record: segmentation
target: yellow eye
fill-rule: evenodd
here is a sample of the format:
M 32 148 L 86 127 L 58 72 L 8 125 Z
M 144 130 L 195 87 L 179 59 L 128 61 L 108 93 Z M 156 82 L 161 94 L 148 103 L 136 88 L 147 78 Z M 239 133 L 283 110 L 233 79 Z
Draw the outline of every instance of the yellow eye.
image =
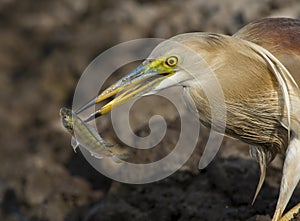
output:
M 167 58 L 165 62 L 168 66 L 173 67 L 177 65 L 178 61 L 178 57 L 174 56 L 171 56 Z

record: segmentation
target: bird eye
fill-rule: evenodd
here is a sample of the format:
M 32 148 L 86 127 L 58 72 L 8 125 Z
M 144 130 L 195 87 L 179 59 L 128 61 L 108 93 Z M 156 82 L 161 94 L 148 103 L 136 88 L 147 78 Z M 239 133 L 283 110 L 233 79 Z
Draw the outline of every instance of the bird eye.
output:
M 172 57 L 168 57 L 166 60 L 166 64 L 171 67 L 173 67 L 177 65 L 178 61 L 178 57 L 174 56 L 170 56 Z

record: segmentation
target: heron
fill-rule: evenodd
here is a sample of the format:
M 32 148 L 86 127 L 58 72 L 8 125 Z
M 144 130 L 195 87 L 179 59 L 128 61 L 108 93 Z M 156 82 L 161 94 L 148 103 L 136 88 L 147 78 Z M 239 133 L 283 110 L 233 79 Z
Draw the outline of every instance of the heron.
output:
M 300 20 L 289 18 L 264 18 L 255 21 L 241 28 L 238 32 L 231 36 L 217 33 L 197 32 L 180 34 L 168 40 L 177 43 L 171 46 L 163 42 L 157 46 L 151 54 L 151 58 L 145 60 L 142 64 L 81 107 L 76 113 L 80 113 L 91 106 L 108 99 L 113 99 L 93 113 L 86 121 L 96 118 L 109 112 L 114 108 L 137 96 L 141 96 L 157 92 L 173 86 L 182 86 L 186 103 L 193 104 L 200 122 L 218 132 L 220 128 L 219 121 L 213 121 L 211 113 L 211 102 L 217 109 L 222 108 L 216 99 L 208 100 L 201 85 L 209 85 L 212 74 L 222 89 L 226 111 L 225 134 L 230 137 L 236 138 L 249 144 L 250 155 L 259 163 L 260 176 L 254 198 L 258 195 L 264 181 L 267 167 L 278 154 L 284 157 L 283 171 L 278 199 L 272 221 L 282 221 L 291 219 L 292 215 L 288 212 L 283 216 L 284 211 L 300 179 L 300 92 L 298 86 L 300 82 Z M 295 212 L 300 208 L 300 203 L 290 211 Z M 183 67 L 194 67 L 198 67 L 193 69 L 192 73 Z M 176 44 L 183 46 L 184 50 L 178 50 Z M 185 53 L 190 50 L 194 54 Z

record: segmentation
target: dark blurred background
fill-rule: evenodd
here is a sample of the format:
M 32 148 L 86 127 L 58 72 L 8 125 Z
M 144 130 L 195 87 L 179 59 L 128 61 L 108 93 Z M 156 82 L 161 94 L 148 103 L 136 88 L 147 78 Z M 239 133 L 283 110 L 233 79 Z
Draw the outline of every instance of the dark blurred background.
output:
M 271 16 L 282 16 L 300 18 L 300 0 L 223 0 L 188 0 L 184 1 L 158 0 L 123 0 L 115 1 L 93 0 L 56 0 L 34 1 L 0 0 L 0 88 L 1 93 L 0 120 L 1 129 L 0 136 L 0 220 L 14 221 L 43 220 L 89 221 L 140 220 L 184 221 L 189 220 L 268 220 L 275 207 L 281 173 L 281 160 L 277 158 L 268 171 L 267 180 L 254 206 L 250 205 L 259 176 L 256 163 L 249 158 L 247 146 L 241 142 L 225 139 L 222 149 L 212 164 L 203 171 L 197 171 L 197 161 L 190 162 L 185 167 L 168 178 L 159 182 L 145 185 L 126 185 L 112 181 L 96 172 L 80 154 L 74 154 L 70 145 L 70 136 L 63 130 L 58 113 L 60 106 L 71 106 L 73 95 L 77 82 L 85 68 L 97 55 L 118 43 L 138 38 L 151 37 L 167 38 L 180 33 L 196 31 L 216 32 L 228 34 L 232 34 L 244 25 L 256 19 Z M 178 120 L 175 115 L 168 120 L 173 134 L 178 133 L 176 127 Z M 300 195 L 298 187 L 289 207 L 299 201 Z M 174 143 L 170 140 L 161 144 L 163 149 Z M 144 126 L 140 126 L 136 131 L 142 133 Z M 208 133 L 204 130 L 200 142 Z M 112 131 L 107 128 L 106 133 Z

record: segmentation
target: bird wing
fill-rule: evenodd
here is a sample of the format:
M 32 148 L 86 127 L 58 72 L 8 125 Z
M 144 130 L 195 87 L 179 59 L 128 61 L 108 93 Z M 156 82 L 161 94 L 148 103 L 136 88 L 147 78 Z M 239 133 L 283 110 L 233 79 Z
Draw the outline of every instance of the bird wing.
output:
M 247 44 L 264 59 L 269 66 L 270 69 L 275 76 L 281 88 L 283 93 L 284 103 L 286 109 L 287 115 L 286 119 L 282 118 L 282 125 L 286 127 L 288 131 L 288 137 L 290 141 L 290 132 L 292 129 L 295 133 L 300 135 L 300 121 L 299 116 L 300 118 L 300 91 L 298 86 L 296 82 L 293 77 L 284 65 L 272 54 L 267 50 L 260 46 L 251 42 L 247 41 Z
M 267 50 L 262 47 L 251 42 L 248 42 L 248 45 L 256 52 L 266 61 L 269 66 L 269 68 L 276 77 L 281 88 L 283 93 L 284 103 L 286 110 L 286 120 L 284 116 L 281 120 L 281 124 L 287 128 L 288 132 L 288 146 L 285 152 L 286 157 L 284 162 L 283 173 L 280 190 L 280 193 L 275 212 L 273 220 L 276 220 L 280 218 L 295 188 L 299 181 L 300 177 L 300 164 L 299 166 L 300 155 L 300 91 L 298 86 L 291 74 L 279 60 Z M 265 174 L 265 167 L 264 162 L 260 158 L 262 157 L 261 152 L 258 156 L 258 161 L 260 165 L 261 175 L 254 199 L 254 201 L 261 187 Z M 290 140 L 291 134 L 292 136 Z

